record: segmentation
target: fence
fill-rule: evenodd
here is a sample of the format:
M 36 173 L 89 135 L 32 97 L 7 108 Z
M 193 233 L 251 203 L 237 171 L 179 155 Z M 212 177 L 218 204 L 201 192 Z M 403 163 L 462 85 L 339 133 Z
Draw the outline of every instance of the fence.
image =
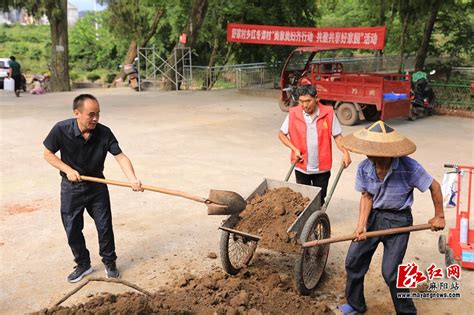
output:
M 280 75 L 282 64 L 272 65 L 264 63 L 253 63 L 249 64 L 243 64 L 208 67 L 198 66 L 186 67 L 184 72 L 192 70 L 192 84 L 191 89 L 201 89 L 205 90 L 218 89 L 241 88 L 279 88 Z M 359 57 L 337 58 L 322 58 L 317 60 L 317 62 L 338 62 L 342 63 L 345 71 L 352 72 L 378 72 L 385 73 L 390 72 L 397 73 L 399 65 L 399 56 L 385 56 L 381 57 Z M 432 86 L 437 97 L 438 103 L 441 106 L 451 108 L 460 108 L 468 110 L 474 110 L 474 97 L 471 92 L 469 84 L 447 84 L 433 83 Z M 411 72 L 414 68 L 415 57 L 408 57 L 404 59 L 404 69 Z M 446 61 L 445 57 L 428 58 L 427 63 L 441 62 Z M 472 68 L 461 69 L 464 71 L 472 71 Z M 462 68 L 455 68 L 454 71 Z
M 263 88 L 267 87 L 274 88 L 273 83 L 276 76 L 276 67 L 269 66 L 265 63 L 253 63 L 251 64 L 242 64 L 210 67 L 196 66 L 192 67 L 193 78 L 192 87 L 194 89 L 201 89 L 205 90 L 216 89 L 234 88 L 257 87 Z
M 469 84 L 448 84 L 430 83 L 433 89 L 437 98 L 437 102 L 439 106 L 444 107 L 456 109 L 474 110 L 474 94 L 472 94 Z
M 263 62 L 259 63 L 241 64 L 209 67 L 201 66 L 194 66 L 185 69 L 185 73 L 191 70 L 193 75 L 192 89 L 201 89 L 205 90 L 216 89 L 253 87 L 254 88 L 279 88 L 280 73 L 283 63 L 272 65 Z M 390 72 L 397 73 L 400 61 L 399 56 L 390 56 L 374 57 L 370 56 L 368 57 L 321 58 L 313 61 L 316 62 L 339 62 L 343 64 L 344 71 L 351 72 L 373 72 L 386 73 Z M 404 58 L 404 71 L 414 71 L 415 57 L 409 57 Z M 443 62 L 448 60 L 448 57 L 432 57 L 427 59 L 426 63 Z

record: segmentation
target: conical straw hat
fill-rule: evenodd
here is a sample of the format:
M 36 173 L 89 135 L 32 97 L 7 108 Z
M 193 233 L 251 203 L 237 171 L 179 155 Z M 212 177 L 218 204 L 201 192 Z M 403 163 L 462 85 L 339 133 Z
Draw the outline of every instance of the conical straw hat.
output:
M 368 156 L 383 157 L 396 157 L 405 156 L 415 152 L 416 146 L 413 142 L 397 132 L 382 121 L 377 121 L 377 122 L 368 127 L 361 130 L 357 131 L 350 135 L 343 137 L 342 142 L 343 146 L 348 150 L 357 153 L 363 154 Z

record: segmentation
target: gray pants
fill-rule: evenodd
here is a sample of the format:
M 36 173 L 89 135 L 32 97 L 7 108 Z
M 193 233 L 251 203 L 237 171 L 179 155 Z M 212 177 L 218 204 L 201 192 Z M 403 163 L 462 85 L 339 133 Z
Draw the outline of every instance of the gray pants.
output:
M 352 242 L 349 249 L 346 259 L 346 270 L 347 274 L 346 293 L 346 297 L 347 303 L 351 305 L 353 309 L 360 313 L 364 313 L 367 309 L 364 296 L 364 277 L 369 268 L 372 257 L 380 241 L 384 245 L 384 249 L 382 265 L 382 274 L 386 283 L 389 287 L 393 303 L 397 314 L 416 314 L 416 307 L 411 299 L 401 299 L 397 298 L 397 293 L 410 291 L 407 289 L 396 289 L 396 283 L 397 279 L 398 265 L 402 263 L 406 250 L 409 238 L 409 233 L 405 233 L 386 236 L 369 238 L 367 240 L 358 242 Z M 410 226 L 414 223 L 410 208 L 399 211 L 372 209 L 367 222 L 367 231 L 379 230 L 383 229 Z

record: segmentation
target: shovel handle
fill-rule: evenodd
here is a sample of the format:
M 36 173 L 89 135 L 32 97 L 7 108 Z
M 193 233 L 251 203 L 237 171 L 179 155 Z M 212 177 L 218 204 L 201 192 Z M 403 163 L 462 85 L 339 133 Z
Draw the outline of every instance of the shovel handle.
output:
M 163 188 L 147 185 L 140 185 L 145 190 L 147 190 L 165 194 L 176 196 L 207 204 L 211 203 L 209 200 L 180 191 Z M 125 187 L 132 187 L 131 183 L 105 179 L 87 176 L 81 176 L 79 177 L 83 180 L 93 182 L 106 184 Z
M 432 224 L 420 224 L 412 226 L 396 228 L 366 232 L 365 235 L 368 238 L 372 237 L 383 236 L 402 233 L 417 231 L 430 229 Z M 353 234 L 324 239 L 311 241 L 303 243 L 302 247 L 312 247 L 327 244 L 345 241 L 351 240 L 355 240 L 355 233 L 351 233 Z

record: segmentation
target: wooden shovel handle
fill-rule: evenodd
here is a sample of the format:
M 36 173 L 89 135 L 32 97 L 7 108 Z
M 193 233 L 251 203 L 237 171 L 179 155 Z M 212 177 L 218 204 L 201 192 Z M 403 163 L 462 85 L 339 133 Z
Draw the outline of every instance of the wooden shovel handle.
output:
M 195 201 L 208 204 L 211 203 L 209 200 L 180 191 L 163 188 L 147 185 L 140 185 L 145 190 L 147 190 L 161 193 L 176 196 L 181 197 Z M 125 187 L 132 187 L 131 183 L 105 179 L 87 176 L 80 176 L 82 180 L 93 182 L 106 184 Z
M 407 227 L 393 228 L 382 230 L 366 232 L 365 235 L 368 238 L 372 237 L 383 236 L 402 233 L 417 231 L 430 229 L 432 224 L 421 224 L 419 225 L 409 226 Z M 303 247 L 311 247 L 319 245 L 327 244 L 345 241 L 351 240 L 355 239 L 355 233 L 352 234 L 325 239 L 311 241 L 303 243 Z

